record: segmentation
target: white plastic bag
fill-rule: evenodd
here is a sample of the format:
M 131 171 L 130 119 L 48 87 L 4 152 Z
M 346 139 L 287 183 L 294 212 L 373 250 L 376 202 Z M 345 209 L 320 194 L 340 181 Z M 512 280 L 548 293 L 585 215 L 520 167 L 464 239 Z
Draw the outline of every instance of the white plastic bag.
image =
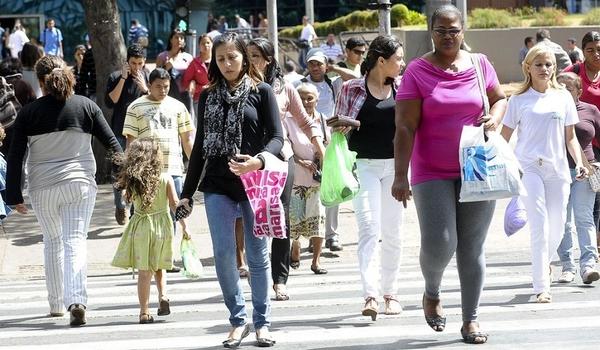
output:
M 520 179 L 520 169 L 519 164 L 512 150 L 502 136 L 495 132 L 484 133 L 483 125 L 479 127 L 471 126 L 464 126 L 462 132 L 460 141 L 459 156 L 461 171 L 461 181 L 460 202 L 485 201 L 511 197 L 522 194 L 523 185 Z M 484 134 L 488 137 L 486 142 Z

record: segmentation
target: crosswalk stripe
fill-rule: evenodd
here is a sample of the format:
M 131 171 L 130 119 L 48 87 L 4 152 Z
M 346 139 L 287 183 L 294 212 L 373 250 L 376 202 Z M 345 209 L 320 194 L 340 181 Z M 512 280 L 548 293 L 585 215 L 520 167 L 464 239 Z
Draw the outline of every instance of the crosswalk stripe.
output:
M 358 331 L 353 327 L 337 327 L 333 329 L 321 328 L 317 331 L 307 323 L 306 329 L 272 333 L 278 344 L 313 343 L 330 342 L 336 340 L 342 340 L 347 341 L 386 338 L 392 337 L 398 339 L 408 337 L 433 335 L 431 330 L 425 324 L 413 325 L 368 327 L 368 331 Z M 87 350 L 100 349 L 109 349 L 113 350 L 124 349 L 189 348 L 191 344 L 202 347 L 220 344 L 223 339 L 223 333 L 218 335 L 161 337 L 155 338 L 148 337 L 136 339 L 95 341 L 95 342 L 29 345 L 10 347 L 14 350 L 36 350 L 43 349 L 47 350 L 77 348 L 83 347 Z M 591 329 L 600 327 L 600 317 L 566 317 L 564 318 L 545 319 L 543 323 L 546 330 L 557 330 L 580 329 L 582 324 Z M 540 319 L 524 319 L 517 322 L 513 320 L 503 321 L 490 321 L 485 324 L 487 332 L 526 331 L 534 331 L 540 329 Z M 448 332 L 437 337 L 458 337 L 456 333 Z M 251 335 L 244 343 L 253 342 Z M 151 329 L 155 324 L 143 328 Z M 551 343 L 556 345 L 556 341 Z M 541 343 L 536 343 L 537 347 Z

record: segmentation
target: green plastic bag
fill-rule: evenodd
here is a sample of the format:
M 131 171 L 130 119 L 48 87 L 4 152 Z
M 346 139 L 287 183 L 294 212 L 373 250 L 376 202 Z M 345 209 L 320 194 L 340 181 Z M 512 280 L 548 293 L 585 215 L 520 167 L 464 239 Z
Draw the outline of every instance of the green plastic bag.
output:
M 321 184 L 320 191 L 320 198 L 323 205 L 327 207 L 331 207 L 352 199 L 358 193 L 360 188 L 355 168 L 356 164 L 356 152 L 349 151 L 346 138 L 341 132 L 334 132 L 331 137 L 331 141 L 326 150 L 323 163 Z
M 190 237 L 186 234 L 183 235 L 180 246 L 180 251 L 182 259 L 183 265 L 182 274 L 186 277 L 192 279 L 199 279 L 203 274 L 203 266 L 196 248 Z

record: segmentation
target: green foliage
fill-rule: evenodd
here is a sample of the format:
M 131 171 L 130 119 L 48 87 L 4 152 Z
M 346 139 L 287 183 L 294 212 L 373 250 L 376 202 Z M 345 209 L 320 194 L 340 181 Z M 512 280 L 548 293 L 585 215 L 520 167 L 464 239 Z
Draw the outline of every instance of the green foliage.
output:
M 318 22 L 313 25 L 318 36 L 325 36 L 329 33 L 337 34 L 344 31 L 359 30 L 370 30 L 378 27 L 378 15 L 377 11 L 369 10 L 359 10 L 330 21 Z M 391 12 L 391 18 L 392 26 L 413 25 L 426 24 L 425 16 L 417 12 L 410 10 L 403 4 L 397 4 L 392 7 Z M 281 37 L 298 38 L 302 29 L 302 25 L 292 27 L 282 30 L 278 33 Z
M 532 18 L 535 16 L 536 12 L 535 8 L 534 8 L 530 6 L 524 6 L 526 7 L 517 8 L 513 9 L 512 12 L 514 16 L 522 18 Z
M 584 18 L 581 23 L 583 25 L 600 25 L 600 8 L 596 8 L 589 11 Z
M 566 25 L 565 16 L 566 18 L 566 13 L 562 10 L 557 9 L 553 8 L 542 8 L 534 16 L 535 20 L 531 24 L 532 27 L 557 26 L 562 26 Z
M 487 8 L 479 8 L 473 10 L 469 16 L 468 23 L 470 28 L 486 29 L 487 28 L 506 28 L 515 27 L 520 25 L 520 20 L 514 17 L 511 13 L 506 10 Z

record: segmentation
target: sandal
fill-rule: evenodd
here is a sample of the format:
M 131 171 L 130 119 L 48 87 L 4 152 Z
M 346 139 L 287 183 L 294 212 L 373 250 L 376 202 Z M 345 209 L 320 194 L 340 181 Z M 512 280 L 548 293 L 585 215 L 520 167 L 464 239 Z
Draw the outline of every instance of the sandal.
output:
M 139 324 L 146 324 L 153 323 L 154 321 L 154 319 L 150 314 L 146 313 L 141 313 L 139 317 Z
M 370 316 L 373 322 L 374 321 L 375 321 L 377 317 L 378 311 L 378 303 L 374 297 L 367 297 L 365 300 L 365 304 L 361 314 L 364 316 Z
M 256 338 L 257 346 L 260 347 L 273 347 L 271 346 L 275 345 L 276 341 L 272 339 L 270 333 L 269 333 L 267 337 L 259 337 L 258 335 L 258 329 L 256 333 Z M 260 330 L 266 329 L 266 327 L 263 327 L 259 329 Z
M 552 301 L 552 297 L 549 293 L 545 292 L 543 292 L 536 295 L 536 302 L 539 303 L 551 303 Z
M 229 338 L 222 342 L 223 346 L 226 348 L 237 348 L 241 343 L 244 338 L 248 336 L 250 332 L 250 328 L 249 324 L 245 323 L 247 324 L 243 325 L 244 329 L 241 334 L 239 338 L 233 338 L 232 336 L 234 332 L 238 327 L 234 327 L 231 331 L 229 337 Z
M 160 300 L 159 304 L 159 308 L 157 311 L 157 315 L 160 316 L 165 316 L 170 314 L 170 308 L 169 299 L 164 299 L 164 298 Z
M 401 313 L 402 312 L 402 308 L 399 302 L 394 296 L 390 296 L 386 297 L 384 296 L 385 305 L 385 309 L 384 314 L 389 315 L 397 315 Z
M 325 269 L 320 267 L 321 266 L 314 267 L 316 266 L 311 266 L 311 271 L 315 274 L 319 275 L 323 274 L 327 274 L 329 272 Z
M 290 265 L 291 268 L 294 269 L 298 269 L 300 265 L 300 261 L 291 260 Z
M 488 334 L 481 331 L 476 331 L 468 333 L 465 331 L 463 327 L 461 327 L 460 331 L 464 342 L 470 344 L 483 344 L 487 342 L 489 336 Z
M 446 318 L 445 316 L 437 315 L 432 316 L 425 313 L 425 318 L 427 323 L 433 330 L 437 332 L 441 332 L 444 331 L 446 324 Z M 425 303 L 427 298 L 426 297 L 424 293 L 422 302 L 424 313 L 425 311 Z
M 289 300 L 289 296 L 286 291 L 282 291 L 278 286 L 281 284 L 275 284 L 273 285 L 273 289 L 275 292 L 275 300 L 280 301 L 285 301 Z

